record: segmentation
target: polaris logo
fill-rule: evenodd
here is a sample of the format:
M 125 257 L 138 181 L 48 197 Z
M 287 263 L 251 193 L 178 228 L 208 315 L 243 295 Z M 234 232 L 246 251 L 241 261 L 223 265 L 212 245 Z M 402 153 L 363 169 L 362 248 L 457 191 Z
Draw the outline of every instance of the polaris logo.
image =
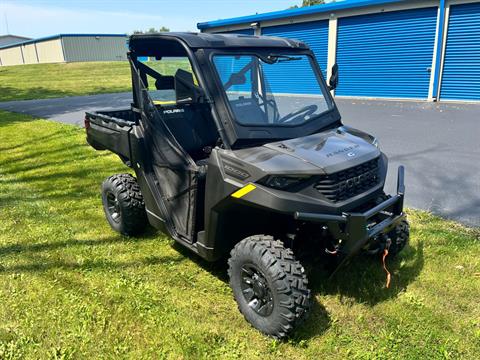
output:
M 355 156 L 355 153 L 351 151 L 361 146 L 357 144 L 341 149 L 328 153 L 326 155 L 327 158 L 347 152 L 350 152 L 346 155 L 350 157 Z M 351 154 L 353 155 L 350 155 Z
M 372 182 L 376 182 L 377 178 L 377 169 L 373 169 L 373 170 L 368 171 L 358 176 L 352 177 L 339 183 L 338 184 L 338 191 L 341 192 L 345 190 L 349 190 L 355 188 L 361 187 L 367 184 Z
M 167 114 L 183 113 L 186 111 L 183 109 L 167 109 L 162 111 L 164 112 L 162 113 Z

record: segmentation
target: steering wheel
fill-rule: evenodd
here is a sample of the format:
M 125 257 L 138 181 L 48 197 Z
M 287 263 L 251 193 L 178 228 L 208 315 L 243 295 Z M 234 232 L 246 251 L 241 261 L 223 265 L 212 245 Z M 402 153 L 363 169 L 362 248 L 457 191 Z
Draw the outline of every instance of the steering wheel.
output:
M 302 115 L 302 119 L 304 119 L 308 116 L 312 115 L 318 109 L 318 105 L 308 105 L 298 110 L 292 112 L 279 119 L 279 123 L 283 124 L 286 123 L 290 122 L 296 119 Z
M 273 118 L 274 116 L 273 122 L 276 122 L 279 118 L 280 116 L 277 105 L 274 99 L 265 99 L 263 103 L 258 105 L 260 106 L 269 105 L 273 111 Z

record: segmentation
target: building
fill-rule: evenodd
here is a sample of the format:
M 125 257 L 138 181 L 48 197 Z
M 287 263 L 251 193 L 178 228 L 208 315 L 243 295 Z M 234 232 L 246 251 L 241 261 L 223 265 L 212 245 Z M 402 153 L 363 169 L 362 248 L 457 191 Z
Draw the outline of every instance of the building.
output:
M 30 38 L 26 37 L 9 34 L 5 35 L 0 35 L 0 47 L 16 43 L 24 41 L 30 40 Z
M 30 40 L 25 40 L 11 44 L 0 46 L 0 66 L 43 63 L 75 62 L 98 61 L 117 61 L 126 60 L 127 47 L 126 43 L 127 39 L 127 34 L 61 34 L 48 37 Z
M 345 0 L 315 6 L 199 23 L 198 28 L 203 32 L 226 32 L 287 37 L 302 40 L 311 46 L 321 67 L 329 74 L 333 64 L 337 63 L 339 67 L 339 85 L 335 92 L 336 96 L 376 98 L 403 98 L 431 100 L 451 100 L 480 101 L 480 1 L 464 0 Z

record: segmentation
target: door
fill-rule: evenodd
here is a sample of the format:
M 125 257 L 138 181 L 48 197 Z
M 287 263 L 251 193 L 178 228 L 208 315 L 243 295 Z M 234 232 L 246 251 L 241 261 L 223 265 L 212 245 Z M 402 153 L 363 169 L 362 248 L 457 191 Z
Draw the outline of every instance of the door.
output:
M 198 168 L 190 155 L 184 149 L 177 140 L 168 125 L 165 113 L 169 110 L 179 114 L 185 111 L 172 100 L 164 100 L 173 90 L 172 76 L 161 74 L 151 67 L 135 61 L 132 66 L 134 90 L 134 101 L 139 110 L 141 118 L 140 125 L 144 138 L 144 158 L 146 159 L 138 171 L 142 172 L 156 206 L 150 206 L 145 197 L 147 212 L 151 213 L 151 209 L 155 208 L 159 210 L 161 214 L 154 214 L 155 218 L 160 218 L 166 225 L 169 233 L 175 239 L 190 243 L 194 242 L 196 225 L 195 221 L 197 185 L 199 177 Z M 169 104 L 170 108 L 166 111 L 163 104 Z
M 440 96 L 441 99 L 450 100 L 480 100 L 480 3 L 469 3 L 471 4 L 453 5 L 450 8 L 450 13 L 444 62 Z
M 423 8 L 410 10 L 389 12 L 348 17 L 338 19 L 338 35 L 336 61 L 339 67 L 339 84 L 336 90 L 336 95 L 345 96 L 392 98 L 407 98 L 426 99 L 428 96 L 436 28 L 437 8 Z
M 261 27 L 262 35 L 284 37 L 299 40 L 305 42 L 311 49 L 314 53 L 317 60 L 322 70 L 323 76 L 326 76 L 328 52 L 328 20 L 323 20 L 319 21 L 293 24 L 265 27 Z

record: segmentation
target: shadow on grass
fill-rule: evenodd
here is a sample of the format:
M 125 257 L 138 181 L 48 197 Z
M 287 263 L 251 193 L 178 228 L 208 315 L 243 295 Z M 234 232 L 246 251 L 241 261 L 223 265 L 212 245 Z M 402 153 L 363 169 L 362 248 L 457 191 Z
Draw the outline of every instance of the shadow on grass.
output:
M 386 276 L 379 257 L 375 257 L 360 255 L 338 272 L 334 277 L 330 278 L 330 272 L 327 266 L 318 265 L 327 263 L 325 258 L 308 258 L 302 261 L 307 269 L 313 302 L 311 311 L 308 320 L 296 330 L 289 341 L 294 345 L 301 345 L 302 341 L 321 335 L 326 332 L 331 325 L 331 319 L 327 310 L 317 299 L 315 295 L 338 295 L 343 304 L 360 303 L 372 306 L 389 299 L 395 298 L 398 294 L 406 289 L 409 284 L 415 280 L 423 268 L 424 264 L 423 243 L 421 242 L 415 247 L 409 246 L 402 251 L 396 259 L 387 259 L 387 266 L 392 275 L 392 282 L 390 288 L 385 287 Z M 207 262 L 179 244 L 174 242 L 173 247 L 183 255 L 224 282 L 228 284 L 227 265 L 225 260 L 214 263 Z
M 65 91 L 58 89 L 53 90 L 48 88 L 40 87 L 19 88 L 7 86 L 0 86 L 0 102 L 14 101 L 19 100 L 28 100 L 37 99 L 56 98 L 70 96 L 77 94 L 74 92 Z M 1 127 L 1 121 L 0 124 Z
M 4 274 L 26 272 L 33 272 L 40 273 L 55 269 L 78 270 L 86 270 L 103 269 L 107 270 L 118 269 L 123 269 L 145 265 L 152 265 L 164 263 L 179 262 L 186 260 L 186 258 L 181 256 L 147 256 L 143 259 L 129 262 L 115 262 L 106 260 L 92 261 L 87 260 L 82 263 L 70 262 L 58 260 L 54 261 L 38 262 L 37 260 L 42 258 L 41 253 L 75 247 L 104 246 L 115 244 L 135 243 L 155 240 L 160 234 L 153 229 L 149 227 L 141 237 L 126 237 L 119 235 L 112 236 L 104 239 L 96 240 L 79 240 L 73 239 L 65 241 L 43 243 L 21 244 L 16 244 L 0 247 L 0 261 L 2 257 L 14 254 L 23 256 L 31 261 L 30 263 L 10 266 L 2 266 L 0 263 L 0 275 Z
M 297 329 L 288 341 L 295 346 L 302 346 L 302 342 L 316 336 L 321 335 L 327 331 L 331 325 L 331 319 L 327 310 L 317 299 L 316 295 L 338 295 L 343 304 L 361 303 L 372 306 L 378 303 L 395 297 L 409 285 L 419 274 L 423 267 L 423 243 L 419 242 L 416 247 L 407 247 L 398 258 L 388 263 L 389 269 L 393 275 L 392 280 L 392 285 L 389 289 L 385 289 L 385 274 L 380 265 L 380 260 L 363 256 L 359 256 L 350 264 L 337 273 L 334 278 L 329 279 L 329 272 L 307 259 L 305 263 L 309 273 L 310 286 L 314 295 L 312 307 L 309 317 L 306 322 Z M 26 264 L 21 264 L 5 267 L 0 265 L 0 275 L 24 272 L 43 273 L 53 269 L 80 271 L 103 270 L 119 270 L 135 267 L 163 264 L 179 263 L 185 261 L 192 261 L 222 281 L 228 284 L 227 265 L 225 260 L 212 263 L 204 260 L 176 242 L 172 246 L 182 256 L 147 256 L 140 260 L 122 262 L 105 260 L 85 261 L 81 263 L 57 260 L 38 263 L 37 258 L 42 258 L 41 253 L 64 248 L 87 246 L 101 246 L 125 242 L 148 241 L 153 240 L 158 237 L 159 233 L 150 227 L 145 235 L 138 239 L 116 236 L 112 236 L 102 240 L 72 240 L 50 243 L 22 244 L 16 244 L 0 247 L 0 257 L 5 256 L 24 253 L 31 262 Z
M 27 253 L 30 254 L 39 253 L 47 251 L 57 250 L 67 248 L 91 246 L 104 246 L 113 244 L 130 243 L 134 243 L 142 241 L 149 241 L 158 237 L 158 233 L 153 229 L 149 227 L 146 233 L 142 234 L 142 238 L 126 237 L 119 235 L 109 237 L 104 239 L 96 240 L 79 240 L 73 239 L 64 241 L 26 244 L 13 244 L 0 247 L 0 257 L 15 254 Z
M 310 275 L 313 290 L 320 294 L 335 294 L 340 296 L 341 301 L 345 303 L 352 302 L 365 304 L 371 306 L 395 297 L 401 292 L 405 290 L 418 276 L 423 269 L 424 263 L 423 242 L 419 242 L 415 247 L 409 246 L 400 253 L 397 258 L 387 258 L 386 267 L 392 275 L 390 288 L 386 288 L 386 274 L 383 269 L 380 256 L 375 256 L 359 255 L 348 265 L 341 269 L 329 280 L 328 273 L 318 272 L 314 272 Z
M 331 324 L 330 315 L 324 306 L 312 295 L 312 307 L 308 318 L 295 332 L 293 336 L 289 341 L 294 345 L 299 344 L 303 340 L 320 335 L 327 331 Z M 200 257 L 178 243 L 175 243 L 171 246 L 185 257 L 194 262 L 205 270 L 225 283 L 228 284 L 229 280 L 227 272 L 228 266 L 226 259 L 223 259 L 216 262 L 209 262 Z
M 38 262 L 26 264 L 21 264 L 13 266 L 7 267 L 0 265 L 0 274 L 12 274 L 26 272 L 42 273 L 54 269 L 58 269 L 80 271 L 103 270 L 110 271 L 113 269 L 118 270 L 149 265 L 179 263 L 185 261 L 185 258 L 176 256 L 150 256 L 143 259 L 144 260 L 127 261 L 123 262 L 103 260 L 97 261 L 91 261 L 87 260 L 81 263 L 70 263 L 62 261 L 52 261 L 44 263 Z

